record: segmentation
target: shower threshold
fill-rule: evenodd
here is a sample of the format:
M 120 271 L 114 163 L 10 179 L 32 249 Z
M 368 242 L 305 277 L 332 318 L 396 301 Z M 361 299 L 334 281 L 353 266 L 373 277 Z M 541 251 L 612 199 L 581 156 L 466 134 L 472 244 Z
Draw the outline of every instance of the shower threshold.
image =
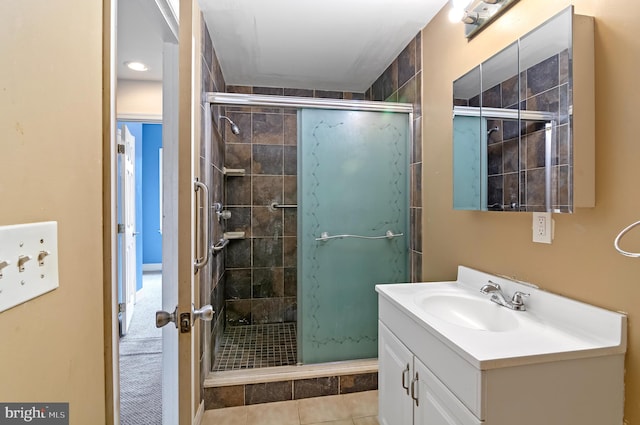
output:
M 302 399 L 312 397 L 319 397 L 378 390 L 378 359 L 365 359 L 308 365 L 272 367 L 214 372 L 210 372 L 204 383 L 204 392 L 205 410 L 272 402 Z
M 335 395 L 374 390 L 378 389 L 378 362 L 377 358 L 301 365 L 296 363 L 295 330 L 295 323 L 273 325 L 251 325 L 225 330 L 221 348 L 212 370 L 204 381 L 204 389 L 205 409 L 211 409 L 314 397 Z
M 210 372 L 204 383 L 204 387 L 215 387 L 252 384 L 310 379 L 369 374 L 373 374 L 378 372 L 378 358 L 374 359 L 364 359 L 305 365 L 283 366 Z

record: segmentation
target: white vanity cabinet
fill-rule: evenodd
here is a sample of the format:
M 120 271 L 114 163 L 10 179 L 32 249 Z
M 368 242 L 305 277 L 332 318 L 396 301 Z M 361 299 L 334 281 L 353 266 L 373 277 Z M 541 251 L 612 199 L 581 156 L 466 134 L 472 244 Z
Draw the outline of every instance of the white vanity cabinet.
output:
M 432 283 L 376 285 L 379 296 L 379 424 L 387 425 L 622 425 L 624 406 L 624 361 L 626 349 L 626 316 L 543 291 L 530 286 L 460 266 L 457 281 Z M 516 291 L 531 293 L 526 302 L 527 310 L 516 312 L 491 302 L 479 289 L 489 281 L 499 285 L 509 298 Z
M 477 419 L 464 407 L 411 351 L 383 324 L 379 321 L 379 397 L 380 401 L 378 422 L 382 425 L 410 425 L 414 424 L 447 425 L 478 425 L 483 423 Z
M 380 404 L 378 422 L 382 425 L 413 425 L 413 409 L 414 401 L 411 397 L 411 385 L 414 374 L 414 355 L 379 321 L 379 329 L 378 342 L 379 346 L 378 355 L 379 363 L 378 386 Z

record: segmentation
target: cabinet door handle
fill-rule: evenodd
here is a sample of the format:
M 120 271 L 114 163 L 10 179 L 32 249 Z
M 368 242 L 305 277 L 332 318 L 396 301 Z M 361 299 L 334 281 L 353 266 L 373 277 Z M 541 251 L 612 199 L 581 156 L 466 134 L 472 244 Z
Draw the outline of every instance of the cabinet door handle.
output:
M 416 373 L 414 378 L 411 383 L 411 397 L 415 402 L 416 406 L 419 406 L 419 397 L 417 383 L 419 379 L 418 373 Z
M 406 391 L 407 395 L 409 395 L 409 385 L 407 382 L 410 370 L 410 367 L 408 363 L 402 373 L 402 386 Z

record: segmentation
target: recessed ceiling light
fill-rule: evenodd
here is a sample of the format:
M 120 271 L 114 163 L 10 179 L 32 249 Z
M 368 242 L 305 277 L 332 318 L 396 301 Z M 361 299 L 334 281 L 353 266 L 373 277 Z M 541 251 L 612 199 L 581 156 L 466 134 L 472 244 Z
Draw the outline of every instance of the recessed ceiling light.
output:
M 128 68 L 132 70 L 141 72 L 149 70 L 148 69 L 148 68 L 144 63 L 133 61 L 129 61 L 124 63 Z

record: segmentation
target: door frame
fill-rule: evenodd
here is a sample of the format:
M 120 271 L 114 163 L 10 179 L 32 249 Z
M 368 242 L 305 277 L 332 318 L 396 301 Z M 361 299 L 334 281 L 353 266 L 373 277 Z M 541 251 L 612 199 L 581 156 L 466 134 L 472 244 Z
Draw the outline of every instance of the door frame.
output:
M 116 117 L 117 57 L 117 10 L 118 0 L 103 0 L 102 19 L 102 29 L 103 33 L 102 54 L 103 63 L 102 74 L 103 95 L 102 100 L 102 159 L 103 195 L 102 201 L 103 229 L 103 308 L 104 312 L 103 329 L 104 340 L 105 420 L 106 425 L 116 425 L 120 423 L 119 340 L 118 317 L 117 270 L 117 170 L 116 135 L 118 118 L 125 120 L 133 120 L 131 115 Z M 191 12 L 198 11 L 196 0 L 180 1 L 180 12 L 186 25 L 184 29 L 176 29 L 176 21 L 167 22 L 175 37 L 177 31 L 181 31 L 182 39 L 189 40 L 180 47 L 180 62 L 189 61 L 186 71 L 180 77 L 180 87 L 191 81 L 195 71 L 191 63 L 191 56 L 186 53 L 192 51 L 192 29 L 198 30 Z M 190 391 L 181 391 L 180 408 L 181 412 L 180 423 L 188 424 L 197 423 L 201 420 L 203 404 L 194 409 L 193 400 L 193 387 Z M 190 332 L 179 337 L 189 346 L 188 359 L 180 352 L 179 370 L 183 380 L 193 381 L 192 358 L 191 353 L 199 342 L 195 337 L 195 345 L 191 335 L 197 335 L 197 327 Z M 192 142 L 200 134 L 197 130 L 192 134 L 192 120 L 198 120 L 189 114 L 186 118 L 182 116 L 179 121 L 181 146 L 190 145 L 187 149 L 194 149 Z M 181 301 L 180 311 L 191 311 L 191 285 L 180 282 L 181 298 L 189 300 L 187 309 L 186 303 Z M 188 263 L 190 281 L 193 282 L 193 258 L 186 259 L 186 252 L 179 257 L 179 262 Z M 187 102 L 181 99 L 176 106 L 182 111 Z M 187 276 L 187 268 L 183 263 L 181 276 Z M 190 252 L 192 244 L 189 240 L 183 244 L 190 247 L 183 251 Z M 143 117 L 145 122 L 151 122 L 149 115 Z M 161 6 L 167 1 L 159 0 Z M 191 234 L 194 229 L 187 233 L 192 240 Z M 181 213 L 183 217 L 191 215 Z M 189 166 L 189 174 L 193 171 Z M 187 97 L 191 98 L 190 90 Z M 188 203 L 190 209 L 193 203 Z
M 103 60 L 102 81 L 103 87 L 102 110 L 102 130 L 103 203 L 102 207 L 103 223 L 103 306 L 104 314 L 103 327 L 105 350 L 105 423 L 109 425 L 119 424 L 120 403 L 119 360 L 119 347 L 117 275 L 117 216 L 116 207 L 117 203 L 116 190 L 117 165 L 116 142 L 117 123 L 116 114 L 116 81 L 117 77 L 116 56 L 117 41 L 116 37 L 117 5 L 118 0 L 103 0 L 103 39 L 102 52 Z

